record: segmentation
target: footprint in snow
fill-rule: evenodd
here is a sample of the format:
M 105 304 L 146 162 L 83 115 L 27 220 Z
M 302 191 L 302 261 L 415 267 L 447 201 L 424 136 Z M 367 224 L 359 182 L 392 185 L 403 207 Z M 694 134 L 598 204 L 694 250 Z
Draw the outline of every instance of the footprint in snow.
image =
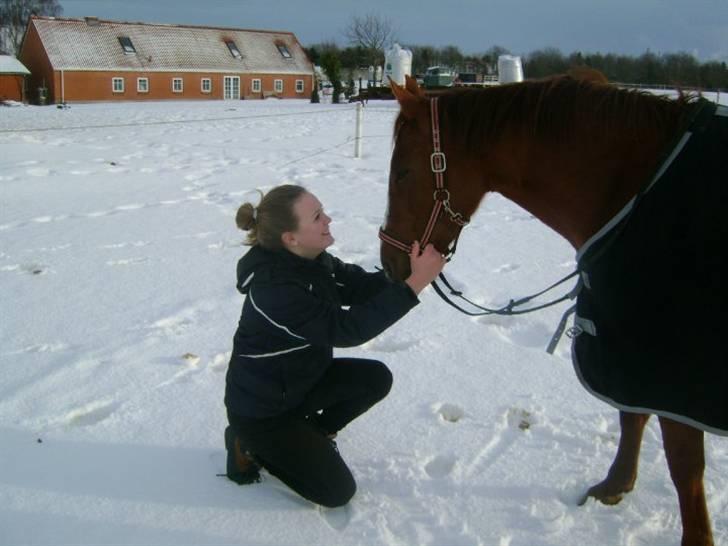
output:
M 30 264 L 23 264 L 15 266 L 10 266 L 15 270 L 19 270 L 19 272 L 32 275 L 45 275 L 49 270 L 48 266 L 42 264 L 32 263 Z
M 504 264 L 499 267 L 494 269 L 492 273 L 509 273 L 514 271 L 520 268 L 520 265 L 516 264 Z
M 214 356 L 209 367 L 214 371 L 218 372 L 225 371 L 230 360 L 231 356 L 231 351 L 219 353 Z
M 147 327 L 151 331 L 148 337 L 159 338 L 167 338 L 180 336 L 187 333 L 194 323 L 196 318 L 196 311 L 189 309 L 181 311 L 178 315 L 173 315 L 156 321 Z
M 99 400 L 89 403 L 69 411 L 61 420 L 68 426 L 80 427 L 94 425 L 110 417 L 119 407 L 118 403 Z
M 436 405 L 434 409 L 435 413 L 444 421 L 451 423 L 455 423 L 461 420 L 465 415 L 464 409 L 457 405 L 448 403 L 441 403 Z
M 188 352 L 181 356 L 181 359 L 191 368 L 197 368 L 201 358 L 197 355 L 193 353 Z
M 438 455 L 429 460 L 424 467 L 425 471 L 430 478 L 436 479 L 440 479 L 444 478 L 450 474 L 454 468 L 457 462 L 457 458 L 452 455 Z
M 535 416 L 530 412 L 522 408 L 512 407 L 514 408 L 509 408 L 506 414 L 506 421 L 511 428 L 517 428 L 523 431 L 529 430 L 536 422 Z
M 178 371 L 169 379 L 158 384 L 156 388 L 161 388 L 173 384 L 188 381 L 191 379 L 192 375 L 198 373 L 201 369 L 200 367 L 201 357 L 196 354 L 188 352 L 176 358 L 172 359 L 165 358 L 160 361 L 173 364 L 175 366 L 179 366 L 180 362 L 184 364 L 184 367 Z

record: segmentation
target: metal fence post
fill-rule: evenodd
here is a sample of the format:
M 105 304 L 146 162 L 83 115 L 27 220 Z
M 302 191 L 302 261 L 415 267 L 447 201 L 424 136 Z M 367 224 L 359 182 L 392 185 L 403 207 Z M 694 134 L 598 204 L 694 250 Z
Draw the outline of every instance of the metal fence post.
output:
M 363 106 L 361 102 L 358 102 L 356 108 L 356 118 L 355 141 L 355 145 L 354 158 L 361 158 L 361 151 L 362 133 L 363 111 Z

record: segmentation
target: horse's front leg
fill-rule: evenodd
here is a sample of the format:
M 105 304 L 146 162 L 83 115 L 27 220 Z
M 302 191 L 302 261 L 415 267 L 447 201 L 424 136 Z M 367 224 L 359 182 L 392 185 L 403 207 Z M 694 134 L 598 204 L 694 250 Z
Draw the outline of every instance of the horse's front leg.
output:
M 663 438 L 663 443 L 671 478 L 677 490 L 683 527 L 682 546 L 713 546 L 713 540 L 704 491 L 703 478 L 705 464 L 704 453 L 704 433 L 700 430 L 664 417 L 659 417 Z
M 638 461 L 644 428 L 650 416 L 649 414 L 637 414 L 620 411 L 620 425 L 621 431 L 617 453 L 606 478 L 601 482 L 591 487 L 578 504 L 583 505 L 590 496 L 605 504 L 611 505 L 619 503 L 622 499 L 624 494 L 632 490 L 636 481 L 638 468 Z

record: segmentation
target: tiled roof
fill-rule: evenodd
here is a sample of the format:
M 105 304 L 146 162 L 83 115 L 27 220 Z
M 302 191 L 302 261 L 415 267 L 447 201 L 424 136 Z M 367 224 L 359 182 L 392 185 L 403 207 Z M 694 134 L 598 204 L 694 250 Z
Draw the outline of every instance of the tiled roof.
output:
M 15 57 L 7 55 L 0 55 L 0 74 L 18 74 L 29 75 L 30 71 L 19 61 Z
M 80 70 L 189 71 L 249 73 L 312 74 L 313 67 L 294 35 L 289 32 L 250 30 L 206 27 L 120 22 L 94 19 L 72 19 L 45 17 L 33 17 L 31 23 L 36 27 L 54 70 Z M 135 52 L 126 54 L 120 42 L 119 37 L 129 37 Z M 241 58 L 234 57 L 226 43 L 232 40 L 242 54 Z M 285 58 L 279 50 L 279 45 L 285 46 L 290 53 L 291 58 Z

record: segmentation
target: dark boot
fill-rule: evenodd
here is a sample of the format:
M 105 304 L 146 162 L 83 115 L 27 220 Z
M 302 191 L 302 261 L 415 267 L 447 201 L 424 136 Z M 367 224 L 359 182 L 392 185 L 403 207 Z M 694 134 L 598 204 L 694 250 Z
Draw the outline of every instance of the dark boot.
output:
M 261 478 L 259 472 L 260 466 L 255 460 L 249 452 L 242 447 L 240 439 L 235 433 L 232 427 L 228 426 L 225 430 L 225 444 L 227 452 L 227 472 L 226 476 L 231 480 L 241 485 L 256 483 L 260 482 Z

